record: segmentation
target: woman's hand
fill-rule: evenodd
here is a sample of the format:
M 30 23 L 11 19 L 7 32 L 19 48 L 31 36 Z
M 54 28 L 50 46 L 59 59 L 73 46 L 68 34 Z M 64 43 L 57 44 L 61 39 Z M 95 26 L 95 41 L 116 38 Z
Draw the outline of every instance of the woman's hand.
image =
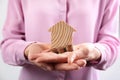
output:
M 72 52 L 66 52 L 69 54 L 68 57 L 68 63 L 61 63 L 56 65 L 55 68 L 58 70 L 74 70 L 81 69 L 81 68 L 86 66 L 88 61 L 95 61 L 100 59 L 101 55 L 100 51 L 96 48 L 95 48 L 94 44 L 90 43 L 82 43 L 82 44 L 74 46 L 73 49 L 74 47 L 74 51 Z
M 48 44 L 34 43 L 30 45 L 25 49 L 25 55 L 28 59 L 28 61 L 29 61 L 41 68 L 45 70 L 53 70 L 54 69 L 54 65 L 56 65 L 53 63 L 60 63 L 67 62 L 67 54 L 61 55 L 63 54 L 57 54 L 49 51 L 50 47 L 50 45 Z
M 25 50 L 25 56 L 28 60 L 29 61 L 32 63 L 45 70 L 52 70 L 53 68 L 54 67 L 50 64 L 40 62 L 42 63 L 39 63 L 37 62 L 35 56 L 36 55 L 40 54 L 44 51 L 48 49 L 49 49 L 49 44 L 33 43 L 29 45 Z
M 78 59 L 80 60 L 77 60 L 72 63 L 59 63 L 55 65 L 55 69 L 60 71 L 64 71 L 77 70 L 81 69 L 81 68 L 86 66 L 86 60 L 82 59 Z
M 96 48 L 95 48 L 94 44 L 90 43 L 82 43 L 82 44 L 74 46 L 74 51 L 71 53 L 70 54 L 68 58 L 68 63 L 73 63 L 78 60 L 83 59 L 87 61 L 94 61 L 100 59 L 101 55 L 100 51 Z

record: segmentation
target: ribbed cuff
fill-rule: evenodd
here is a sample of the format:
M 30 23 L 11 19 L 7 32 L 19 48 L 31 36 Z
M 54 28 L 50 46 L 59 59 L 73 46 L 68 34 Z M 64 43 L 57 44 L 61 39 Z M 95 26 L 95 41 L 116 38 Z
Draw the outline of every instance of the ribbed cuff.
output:
M 96 49 L 98 49 L 100 51 L 101 55 L 101 57 L 99 61 L 96 65 L 93 66 L 96 68 L 102 70 L 104 69 L 104 64 L 105 64 L 107 60 L 105 59 L 107 59 L 106 56 L 105 49 L 105 45 L 98 43 L 93 44 L 95 45 Z
M 16 57 L 19 57 L 15 59 L 20 59 L 15 61 L 19 61 L 17 63 L 21 65 L 25 64 L 26 63 L 30 63 L 25 57 L 24 53 L 27 46 L 28 46 L 33 43 L 35 42 L 18 42 L 18 45 L 20 45 L 19 48 L 19 50 L 16 50 L 19 52 L 16 52 Z

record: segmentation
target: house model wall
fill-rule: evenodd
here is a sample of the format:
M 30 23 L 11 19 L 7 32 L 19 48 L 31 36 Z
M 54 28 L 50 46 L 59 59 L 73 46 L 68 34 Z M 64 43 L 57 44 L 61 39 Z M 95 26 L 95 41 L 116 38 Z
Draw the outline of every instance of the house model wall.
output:
M 51 27 L 49 30 L 51 33 L 51 49 L 54 49 L 55 51 L 56 53 L 56 51 L 60 52 L 60 53 L 65 51 L 66 49 L 69 50 L 71 48 L 72 50 L 71 46 L 72 48 L 72 35 L 74 31 L 77 31 L 69 25 L 63 21 L 61 21 Z

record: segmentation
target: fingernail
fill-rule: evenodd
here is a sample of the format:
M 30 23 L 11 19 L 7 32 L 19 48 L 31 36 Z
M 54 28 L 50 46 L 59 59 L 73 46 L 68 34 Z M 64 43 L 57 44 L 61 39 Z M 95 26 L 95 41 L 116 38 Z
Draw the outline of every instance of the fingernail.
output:
M 75 58 L 75 54 L 73 54 L 71 58 L 71 61 L 69 62 L 73 63 Z
M 68 64 L 72 64 L 72 58 L 68 58 Z
M 71 57 L 70 63 L 73 63 L 74 59 L 75 58 Z

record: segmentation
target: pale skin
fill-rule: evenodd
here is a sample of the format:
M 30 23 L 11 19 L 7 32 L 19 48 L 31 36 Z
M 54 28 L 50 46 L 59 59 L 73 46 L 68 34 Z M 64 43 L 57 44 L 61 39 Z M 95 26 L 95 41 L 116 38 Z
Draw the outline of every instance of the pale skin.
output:
M 66 52 L 61 54 L 57 54 L 50 51 L 50 46 L 49 44 L 39 43 L 33 43 L 29 45 L 25 50 L 25 56 L 27 56 L 28 60 L 29 61 L 39 67 L 43 69 L 44 70 L 49 70 L 47 71 L 56 70 L 76 70 L 81 69 L 81 68 L 86 66 L 87 62 L 86 60 L 96 60 L 100 58 L 101 54 L 99 50 L 95 48 L 93 44 L 91 43 L 84 43 L 77 45 L 73 46 L 74 50 L 73 52 Z

